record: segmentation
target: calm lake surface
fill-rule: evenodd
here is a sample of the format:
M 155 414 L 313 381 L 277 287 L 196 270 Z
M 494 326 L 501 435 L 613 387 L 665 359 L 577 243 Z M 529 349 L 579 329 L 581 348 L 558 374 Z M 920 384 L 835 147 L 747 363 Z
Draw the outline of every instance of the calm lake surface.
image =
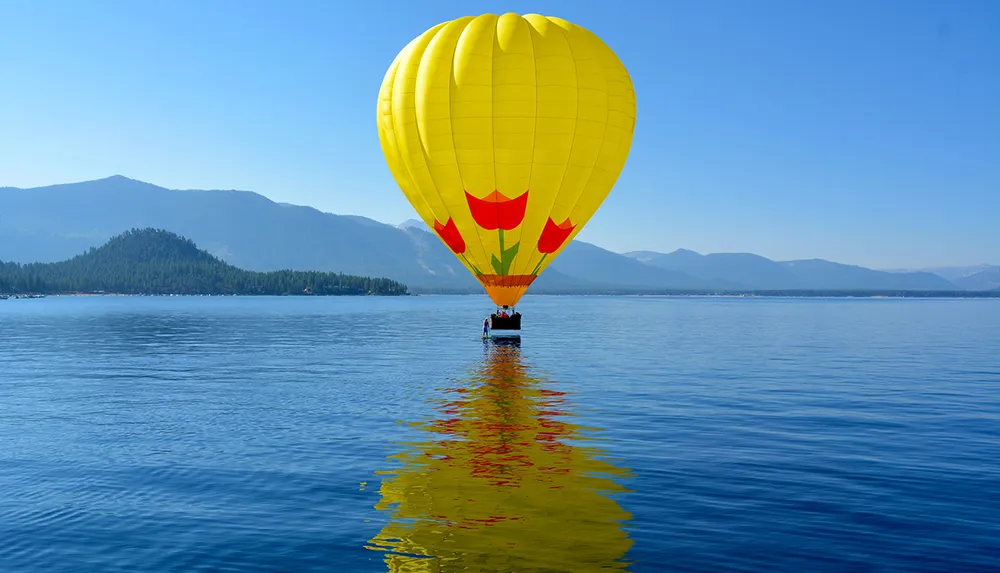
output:
M 780 299 L 526 297 L 520 306 L 526 327 L 519 345 L 482 342 L 479 330 L 490 307 L 486 297 L 424 297 L 394 298 L 64 298 L 0 301 L 0 571 L 674 571 L 998 571 L 1000 554 L 1000 300 Z

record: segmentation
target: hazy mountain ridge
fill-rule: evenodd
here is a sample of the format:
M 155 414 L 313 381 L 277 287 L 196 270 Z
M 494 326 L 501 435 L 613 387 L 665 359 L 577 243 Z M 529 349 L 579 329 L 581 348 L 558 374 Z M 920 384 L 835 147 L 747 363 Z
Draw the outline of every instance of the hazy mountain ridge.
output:
M 1000 288 L 1000 266 L 986 266 L 985 269 L 975 273 L 956 278 L 952 282 L 963 289 L 972 290 L 991 290 Z
M 992 290 L 1000 288 L 1000 265 L 980 264 L 979 265 L 961 266 L 934 267 L 919 269 L 894 269 L 886 271 L 895 273 L 921 271 L 933 273 L 946 279 L 962 289 L 969 290 Z
M 996 268 L 1000 268 L 998 265 L 982 264 L 977 265 L 959 266 L 930 267 L 924 268 L 882 269 L 881 270 L 894 273 L 917 272 L 929 272 L 941 276 L 947 280 L 952 281 Z
M 424 223 L 414 218 L 396 226 L 357 216 L 334 215 L 309 207 L 278 203 L 252 192 L 231 190 L 172 190 L 120 176 L 100 180 L 26 189 L 0 188 L 0 259 L 21 262 L 48 262 L 68 259 L 130 228 L 162 228 L 189 238 L 208 252 L 237 267 L 259 271 L 287 269 L 341 272 L 353 275 L 388 277 L 406 284 L 414 292 L 482 292 L 482 288 Z M 818 260 L 776 262 L 750 253 L 720 253 L 704 255 L 682 249 L 666 254 L 647 251 L 618 254 L 585 242 L 573 241 L 533 285 L 532 292 L 580 292 L 682 290 L 877 289 L 924 290 L 960 290 L 944 277 L 926 272 L 887 272 Z
M 645 251 L 629 252 L 627 256 L 661 268 L 687 272 L 705 280 L 730 281 L 745 285 L 749 288 L 766 290 L 809 289 L 897 289 L 920 290 L 960 290 L 956 285 L 940 276 L 925 272 L 895 272 L 877 271 L 858 266 L 836 263 L 820 259 L 785 261 L 778 262 L 758 255 L 747 253 L 719 253 L 703 255 L 690 250 L 681 249 L 667 254 Z

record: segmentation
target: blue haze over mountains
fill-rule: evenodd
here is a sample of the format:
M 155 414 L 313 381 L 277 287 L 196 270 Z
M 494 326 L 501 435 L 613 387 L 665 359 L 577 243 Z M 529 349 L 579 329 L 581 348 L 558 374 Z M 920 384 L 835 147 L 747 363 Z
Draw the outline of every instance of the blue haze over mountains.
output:
M 27 189 L 0 188 L 0 260 L 23 262 L 51 262 L 70 258 L 130 228 L 154 227 L 171 231 L 193 240 L 199 247 L 238 267 L 260 271 L 285 269 L 331 271 L 391 278 L 405 283 L 415 292 L 481 292 L 481 287 L 421 221 L 408 221 L 396 227 L 362 217 L 328 214 L 309 207 L 276 203 L 254 192 L 226 190 L 171 190 L 120 176 L 100 180 Z M 750 253 L 701 254 L 681 249 L 668 254 L 642 251 L 619 254 L 576 240 L 554 261 L 532 287 L 532 292 L 579 292 L 617 290 L 715 289 L 719 290 L 826 289 L 987 290 L 1000 288 L 1000 266 L 986 265 L 974 268 L 885 272 L 816 259 L 778 262 Z

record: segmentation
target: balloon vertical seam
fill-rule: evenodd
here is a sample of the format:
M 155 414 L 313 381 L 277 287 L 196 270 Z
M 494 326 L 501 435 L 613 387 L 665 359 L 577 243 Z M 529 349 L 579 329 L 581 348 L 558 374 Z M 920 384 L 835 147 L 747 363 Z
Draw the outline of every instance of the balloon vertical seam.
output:
M 610 126 L 611 108 L 611 91 L 607 85 L 612 82 L 607 73 L 607 68 L 603 58 L 599 58 L 600 67 L 605 84 L 607 102 L 604 129 L 601 141 L 601 147 L 595 157 L 595 161 L 590 173 L 585 184 L 581 190 L 581 194 L 585 192 L 590 183 L 594 170 L 598 168 L 599 161 L 608 144 L 607 135 Z M 582 230 L 584 226 L 597 211 L 606 197 L 605 195 L 594 209 L 590 216 L 585 219 L 580 219 L 575 222 L 575 228 L 566 239 L 562 245 L 553 253 L 553 257 L 557 257 Z M 612 182 L 612 186 L 607 190 L 608 195 L 615 185 Z M 571 216 L 575 209 L 570 212 Z M 610 47 L 606 48 L 610 51 Z
M 419 121 L 417 121 L 417 84 L 418 80 L 414 79 L 414 86 L 413 107 L 414 117 L 414 128 L 416 131 L 416 138 L 422 155 L 424 159 L 427 172 L 427 176 L 433 184 L 436 192 L 439 187 L 431 168 L 430 156 L 427 152 L 423 139 L 421 136 Z M 430 45 L 438 35 L 447 25 L 444 25 L 433 31 L 425 44 L 420 51 L 418 59 L 416 63 L 416 76 L 418 77 L 424 58 L 428 54 Z M 447 219 L 453 219 L 451 212 L 447 204 L 438 192 L 438 194 L 441 206 L 447 218 L 445 224 L 447 223 Z M 408 58 L 408 63 L 412 62 L 413 58 L 417 56 L 415 48 Z
M 570 147 L 562 177 L 558 186 L 552 196 L 552 201 L 547 210 L 548 214 L 547 217 L 551 217 L 554 208 L 557 203 L 562 192 L 562 187 L 565 182 L 566 175 L 569 170 L 573 156 L 573 151 L 576 141 L 576 136 L 580 119 L 580 76 L 576 58 L 573 50 L 568 31 L 564 29 L 547 17 L 553 29 L 557 29 L 563 36 L 573 64 L 574 70 L 576 97 L 577 102 L 576 117 L 573 126 L 573 133 Z M 535 261 L 535 252 L 538 248 L 533 248 L 528 260 L 529 264 L 526 268 L 533 269 L 532 265 Z M 537 97 L 537 84 L 536 86 L 536 99 Z M 538 271 L 541 273 L 542 269 Z
M 502 16 L 497 19 L 492 27 L 491 42 L 490 67 L 491 65 L 490 98 L 491 149 L 493 160 L 492 164 L 493 170 L 493 187 L 494 191 L 498 191 L 498 183 L 496 163 L 496 116 L 495 112 L 496 102 L 496 48 L 499 42 L 499 26 Z M 498 228 L 497 231 L 499 239 L 500 249 L 500 257 L 502 262 L 505 255 L 503 251 L 504 247 L 503 235 L 505 230 Z M 494 204 L 498 224 L 500 221 L 500 202 L 498 197 Z
M 449 108 L 448 119 L 450 136 L 452 140 L 452 148 L 455 159 L 456 170 L 458 171 L 459 179 L 463 188 L 463 193 L 466 188 L 466 181 L 462 173 L 461 162 L 459 161 L 457 143 L 455 138 L 454 119 L 454 105 L 455 101 L 454 92 L 454 87 L 458 85 L 455 73 L 455 56 L 462 41 L 462 37 L 469 31 L 469 27 L 476 20 L 474 19 L 465 23 L 449 60 L 449 90 L 448 100 Z M 479 263 L 489 262 L 488 252 L 480 234 L 475 232 L 476 241 L 480 245 L 480 249 L 483 255 L 483 259 Z M 469 269 L 478 281 L 479 277 L 475 270 Z M 472 243 L 471 238 L 467 243 Z M 440 193 L 437 189 L 434 191 Z
M 535 56 L 535 41 L 532 32 L 535 28 L 528 19 L 521 17 L 520 21 L 523 22 L 528 32 L 528 43 L 531 47 L 531 72 L 535 79 L 535 110 L 531 131 L 531 159 L 528 165 L 528 180 L 527 191 L 531 192 L 531 175 L 534 171 L 535 165 L 535 150 L 538 145 L 538 60 Z M 517 272 L 511 271 L 512 274 L 525 275 L 532 265 L 523 265 L 517 264 Z M 519 244 L 524 236 L 524 222 L 518 225 L 517 241 Z M 530 261 L 534 253 L 530 249 L 525 257 L 518 257 L 518 263 L 526 259 Z M 524 249 L 518 249 L 517 255 L 524 253 Z M 515 296 L 514 300 L 521 298 L 520 294 Z M 528 200 L 532 199 L 529 194 Z M 537 190 L 534 195 L 538 195 Z
M 418 186 L 414 178 L 402 157 L 402 152 L 398 150 L 399 146 L 396 135 L 396 130 L 394 129 L 391 139 L 398 155 L 400 156 L 396 164 L 397 168 L 401 168 L 406 179 L 412 187 L 414 194 L 424 205 L 427 211 L 434 214 L 434 210 L 420 191 Z M 398 78 L 399 73 L 399 69 L 402 59 L 401 57 L 397 57 L 390 68 L 391 72 L 391 80 L 388 87 L 390 114 L 393 112 L 392 99 L 392 88 Z M 379 121 L 379 130 L 384 133 L 384 129 Z M 444 241 L 436 232 L 438 239 Z M 386 139 L 389 139 L 389 135 L 385 134 Z

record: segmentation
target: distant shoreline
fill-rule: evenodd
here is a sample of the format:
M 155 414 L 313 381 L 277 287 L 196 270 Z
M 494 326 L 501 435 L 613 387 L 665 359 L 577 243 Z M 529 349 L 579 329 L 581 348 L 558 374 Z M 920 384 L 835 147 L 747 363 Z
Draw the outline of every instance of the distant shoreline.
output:
M 7 298 L 22 298 L 26 299 L 33 298 L 76 297 L 279 297 L 312 298 L 375 297 L 383 297 L 387 298 L 413 296 L 409 294 L 320 294 L 236 294 L 218 293 L 208 294 L 160 293 L 144 293 L 140 294 L 132 293 L 0 293 L 0 299 Z
M 729 298 L 1000 298 L 1000 290 L 984 291 L 932 291 L 868 290 L 776 290 L 744 291 L 687 291 L 671 290 L 642 292 L 638 291 L 597 291 L 585 292 L 559 291 L 528 292 L 525 296 L 591 296 L 614 297 L 682 297 Z M 453 292 L 437 291 L 423 292 L 418 288 L 411 294 L 425 296 L 485 296 L 485 293 Z
M 604 297 L 688 297 L 711 298 L 913 298 L 1000 298 L 1000 291 L 818 291 L 768 291 L 712 292 L 697 291 L 691 292 L 554 292 L 527 293 L 528 296 L 581 296 Z M 87 297 L 293 297 L 297 298 L 334 297 L 360 297 L 455 296 L 486 297 L 485 293 L 454 292 L 424 292 L 419 291 L 402 294 L 239 294 L 215 293 L 210 294 L 152 293 L 146 294 L 105 292 L 101 293 L 0 293 L 0 298 Z

